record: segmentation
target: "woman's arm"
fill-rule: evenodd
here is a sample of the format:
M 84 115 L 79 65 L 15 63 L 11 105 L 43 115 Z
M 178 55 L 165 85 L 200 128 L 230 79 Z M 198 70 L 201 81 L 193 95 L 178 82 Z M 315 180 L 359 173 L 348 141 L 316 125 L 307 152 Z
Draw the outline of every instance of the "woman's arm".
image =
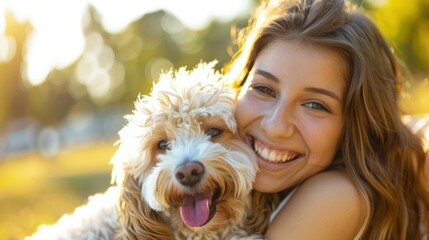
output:
M 285 239 L 304 240 L 310 239 L 329 240 L 341 239 L 345 240 L 353 239 L 363 225 L 364 219 L 366 215 L 366 207 L 362 197 L 350 179 L 345 173 L 337 171 L 326 171 L 318 174 L 305 181 L 281 210 L 270 225 L 266 234 L 267 240 L 281 240 Z

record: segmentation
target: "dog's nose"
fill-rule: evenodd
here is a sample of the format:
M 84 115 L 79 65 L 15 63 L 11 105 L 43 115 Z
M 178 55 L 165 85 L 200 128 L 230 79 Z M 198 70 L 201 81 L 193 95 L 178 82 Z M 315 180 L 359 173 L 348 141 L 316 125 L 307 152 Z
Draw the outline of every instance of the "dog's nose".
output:
M 192 186 L 199 182 L 203 175 L 205 170 L 203 165 L 199 162 L 195 161 L 190 161 L 182 164 L 178 166 L 175 170 L 175 177 L 182 185 L 191 187 Z

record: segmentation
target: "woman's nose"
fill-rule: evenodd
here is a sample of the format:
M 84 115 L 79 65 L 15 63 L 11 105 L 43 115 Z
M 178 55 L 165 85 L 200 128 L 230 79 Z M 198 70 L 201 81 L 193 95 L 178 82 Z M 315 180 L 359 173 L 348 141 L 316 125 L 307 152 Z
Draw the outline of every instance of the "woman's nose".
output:
M 295 128 L 293 123 L 293 119 L 289 110 L 288 112 L 286 104 L 279 104 L 267 109 L 266 109 L 265 113 L 262 118 L 261 123 L 261 127 L 265 132 L 266 136 L 270 138 L 285 138 L 290 137 L 294 134 Z

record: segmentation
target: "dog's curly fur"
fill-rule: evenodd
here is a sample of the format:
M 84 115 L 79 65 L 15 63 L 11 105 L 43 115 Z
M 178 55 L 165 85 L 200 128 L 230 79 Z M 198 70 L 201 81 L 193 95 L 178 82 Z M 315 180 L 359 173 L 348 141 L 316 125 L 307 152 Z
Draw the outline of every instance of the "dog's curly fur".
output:
M 117 216 L 116 226 L 106 226 L 108 238 L 123 239 L 262 239 L 269 222 L 270 215 L 279 201 L 277 194 L 264 194 L 252 190 L 253 181 L 257 171 L 257 162 L 253 152 L 236 134 L 236 123 L 234 117 L 234 91 L 223 87 L 221 75 L 214 70 L 215 62 L 207 64 L 202 63 L 189 72 L 184 68 L 163 74 L 149 95 L 139 97 L 135 104 L 135 109 L 131 115 L 127 116 L 128 124 L 119 132 L 120 138 L 119 147 L 111 161 L 113 165 L 112 178 L 120 188 L 117 197 L 111 197 L 109 201 L 116 202 L 116 213 L 110 213 L 106 218 L 111 219 Z M 99 235 L 100 227 L 87 226 L 88 230 L 82 229 L 83 234 Z

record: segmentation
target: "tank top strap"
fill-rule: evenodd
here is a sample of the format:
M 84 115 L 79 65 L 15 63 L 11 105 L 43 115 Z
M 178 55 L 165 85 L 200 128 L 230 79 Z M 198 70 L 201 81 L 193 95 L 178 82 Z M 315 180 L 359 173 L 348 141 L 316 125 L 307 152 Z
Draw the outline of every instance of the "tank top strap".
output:
M 279 204 L 275 210 L 271 213 L 270 219 L 270 223 L 271 223 L 278 213 L 285 205 L 294 194 L 298 188 L 300 186 L 296 186 L 289 192 Z

